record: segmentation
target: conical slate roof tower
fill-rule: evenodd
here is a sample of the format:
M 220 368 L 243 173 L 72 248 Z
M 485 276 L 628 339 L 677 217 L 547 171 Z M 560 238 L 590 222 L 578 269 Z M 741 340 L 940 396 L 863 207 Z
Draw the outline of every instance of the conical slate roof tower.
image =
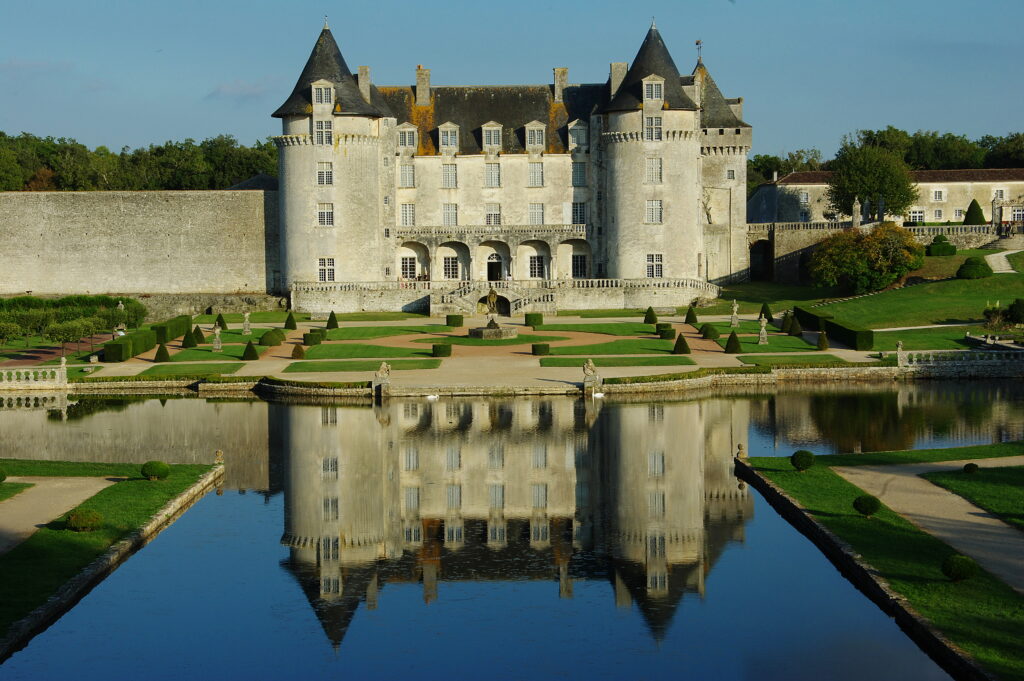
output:
M 621 85 L 612 100 L 603 108 L 603 112 L 632 111 L 641 108 L 643 101 L 643 79 L 651 75 L 659 76 L 665 80 L 664 108 L 672 110 L 697 110 L 697 106 L 683 91 L 679 72 L 656 26 L 652 24 L 629 69 Z

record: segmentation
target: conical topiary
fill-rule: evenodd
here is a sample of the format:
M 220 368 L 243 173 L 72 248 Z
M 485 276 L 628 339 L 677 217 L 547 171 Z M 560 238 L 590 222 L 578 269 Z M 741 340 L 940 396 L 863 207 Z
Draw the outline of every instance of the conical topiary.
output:
M 689 305 L 685 318 L 685 323 L 689 324 L 694 326 L 699 323 L 698 317 L 696 313 L 693 305 Z
M 187 330 L 182 339 L 182 348 L 193 348 L 197 346 L 197 343 L 191 330 Z
M 789 335 L 797 337 L 802 337 L 803 333 L 802 325 L 800 323 L 798 318 L 794 315 L 792 317 L 789 331 Z
M 284 324 L 285 329 L 293 330 L 297 329 L 297 323 L 292 312 L 289 312 Z
M 245 346 L 241 359 L 246 361 L 259 360 L 259 354 L 256 349 L 251 340 Z
M 223 315 L 224 314 L 218 314 L 215 321 L 216 325 L 220 327 L 223 331 L 227 329 L 227 324 Z
M 331 311 L 326 324 L 326 329 L 334 329 L 338 328 L 338 321 L 334 311 Z
M 294 359 L 305 359 L 305 350 L 301 344 L 296 344 L 293 349 L 291 356 Z
M 972 199 L 966 212 L 963 224 L 966 225 L 983 225 L 987 223 L 982 209 L 979 203 L 976 199 Z
M 769 305 L 767 302 L 763 302 L 761 307 L 759 316 L 765 318 L 770 324 L 773 320 L 773 315 Z
M 820 351 L 825 350 L 829 350 L 830 348 L 827 336 L 825 332 L 821 331 L 818 336 L 817 345 L 817 349 Z
M 742 352 L 740 341 L 735 331 L 732 331 L 725 345 L 725 352 L 729 354 L 738 354 Z
M 205 336 L 198 325 L 196 325 L 192 332 L 193 337 L 197 344 L 202 344 L 206 342 Z
M 680 355 L 681 354 L 691 354 L 691 350 L 685 337 L 683 334 L 679 334 L 673 347 L 672 354 Z
M 720 337 L 720 333 L 717 328 L 709 323 L 705 323 L 700 329 L 702 337 L 706 339 L 716 339 Z
M 644 321 L 645 324 L 655 324 L 658 322 L 658 318 L 652 307 L 649 306 L 645 312 Z
M 170 362 L 170 357 L 169 352 L 164 344 L 160 344 L 157 350 L 154 361 L 159 363 L 162 362 Z
M 793 315 L 788 311 L 786 311 L 783 316 L 781 326 L 781 331 L 784 333 L 789 333 L 792 325 L 793 319 Z

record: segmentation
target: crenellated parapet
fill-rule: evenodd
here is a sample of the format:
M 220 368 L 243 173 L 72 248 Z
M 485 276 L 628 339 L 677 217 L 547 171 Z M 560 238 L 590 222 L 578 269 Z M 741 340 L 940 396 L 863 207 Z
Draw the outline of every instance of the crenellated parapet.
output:
M 740 155 L 745 156 L 750 152 L 751 146 L 735 145 L 737 146 L 701 146 L 701 156 L 725 156 Z
M 372 146 L 376 147 L 380 146 L 380 138 L 368 135 L 340 133 L 335 133 L 333 144 L 334 148 L 356 146 Z M 278 148 L 297 146 L 314 145 L 314 139 L 312 135 L 308 134 L 288 134 L 276 136 L 272 138 Z
M 603 142 L 608 143 L 643 142 L 650 142 L 650 140 L 646 139 L 643 131 L 617 131 L 613 132 L 604 132 L 601 136 Z M 696 136 L 696 132 L 691 130 L 680 130 L 664 130 L 662 133 L 662 141 L 675 141 L 692 139 Z

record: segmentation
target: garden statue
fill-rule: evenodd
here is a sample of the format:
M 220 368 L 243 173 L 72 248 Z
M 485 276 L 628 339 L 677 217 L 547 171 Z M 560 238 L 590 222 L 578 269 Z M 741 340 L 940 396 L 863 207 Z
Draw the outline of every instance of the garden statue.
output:
M 243 335 L 248 335 L 251 333 L 250 316 L 250 312 L 245 312 L 243 319 Z
M 391 368 L 389 364 L 385 361 L 386 362 L 382 362 L 379 368 L 375 374 L 375 380 L 378 382 L 385 382 L 389 380 L 390 376 Z
M 584 376 L 585 378 L 592 377 L 596 375 L 596 367 L 592 360 L 588 358 L 584 364 L 582 368 L 583 368 Z
M 215 464 L 223 465 L 224 461 L 224 454 L 222 450 L 219 449 L 215 451 Z
M 487 311 L 488 315 L 493 315 L 497 314 L 497 306 L 498 294 L 492 286 L 486 297 Z
M 767 345 L 768 343 L 767 332 L 766 328 L 767 320 L 763 315 L 759 317 L 759 321 L 760 327 L 758 339 L 758 345 Z
M 739 326 L 738 313 L 738 304 L 735 298 L 732 302 L 732 310 L 730 322 L 730 327 L 735 328 Z
M 213 351 L 218 352 L 222 351 L 222 343 L 220 335 L 221 331 L 220 326 L 215 324 L 214 329 Z
M 117 306 L 117 310 L 124 312 L 125 308 L 123 301 L 119 300 Z

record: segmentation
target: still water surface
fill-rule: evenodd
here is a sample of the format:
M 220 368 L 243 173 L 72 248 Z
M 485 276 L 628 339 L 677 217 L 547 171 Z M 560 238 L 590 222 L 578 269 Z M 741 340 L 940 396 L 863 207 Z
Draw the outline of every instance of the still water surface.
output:
M 743 395 L 684 402 L 584 402 L 566 399 L 398 401 L 385 406 L 136 398 L 83 399 L 63 412 L 27 410 L 0 411 L 0 457 L 114 461 L 206 461 L 217 448 L 226 451 L 225 490 L 205 498 L 0 669 L 2 679 L 218 678 L 223 679 L 419 678 L 566 679 L 944 679 L 949 678 L 756 494 L 732 477 L 731 457 L 741 443 L 753 455 L 787 455 L 799 445 L 823 453 L 969 444 L 1021 438 L 1024 427 L 1024 389 L 1017 386 L 935 385 Z

